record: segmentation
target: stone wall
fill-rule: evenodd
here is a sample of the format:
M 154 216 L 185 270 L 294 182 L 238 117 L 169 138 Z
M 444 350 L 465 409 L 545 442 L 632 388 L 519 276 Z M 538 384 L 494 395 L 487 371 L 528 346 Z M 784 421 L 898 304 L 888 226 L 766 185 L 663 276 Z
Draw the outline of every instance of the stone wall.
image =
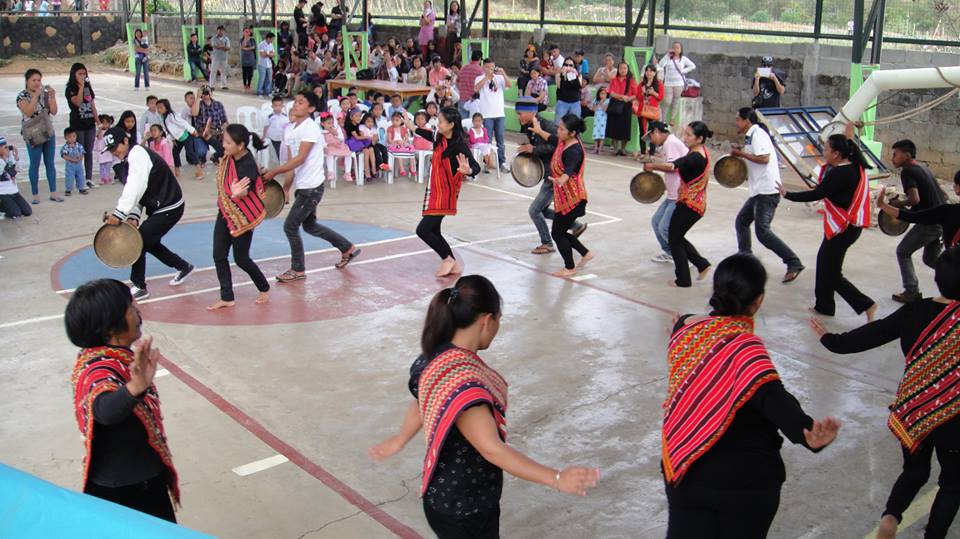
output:
M 91 17 L 72 16 L 45 17 L 0 16 L 0 58 L 9 58 L 18 54 L 29 54 L 54 58 L 69 58 L 76 55 L 98 53 L 124 39 L 122 22 L 119 17 L 108 15 Z
M 181 23 L 179 17 L 152 17 L 154 28 L 154 41 L 160 47 L 170 51 L 182 51 L 182 40 Z M 231 50 L 229 54 L 229 63 L 239 65 L 239 44 L 242 34 L 243 27 L 252 23 L 252 21 L 238 18 L 226 19 L 210 19 L 204 20 L 204 32 L 207 37 L 216 36 L 216 28 L 220 25 L 225 26 L 225 35 L 231 39 Z

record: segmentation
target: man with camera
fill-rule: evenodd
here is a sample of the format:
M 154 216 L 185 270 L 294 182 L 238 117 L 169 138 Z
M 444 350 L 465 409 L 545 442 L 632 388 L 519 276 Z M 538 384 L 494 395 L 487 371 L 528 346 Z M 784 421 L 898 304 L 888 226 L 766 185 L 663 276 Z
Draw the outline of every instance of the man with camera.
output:
M 504 138 L 505 128 L 504 90 L 511 87 L 511 83 L 502 68 L 496 67 L 492 58 L 486 58 L 483 63 L 483 73 L 476 78 L 474 84 L 474 91 L 479 94 L 479 111 L 484 120 L 484 125 L 491 138 L 495 137 L 497 142 L 498 158 L 500 170 L 509 174 L 510 170 L 505 163 L 505 142 Z
M 759 68 L 755 72 L 752 84 L 753 99 L 751 104 L 753 109 L 768 108 L 776 108 L 781 106 L 780 102 L 781 96 L 785 91 L 785 83 L 786 75 L 784 71 L 777 69 L 773 67 L 774 58 L 768 55 L 763 57 Z

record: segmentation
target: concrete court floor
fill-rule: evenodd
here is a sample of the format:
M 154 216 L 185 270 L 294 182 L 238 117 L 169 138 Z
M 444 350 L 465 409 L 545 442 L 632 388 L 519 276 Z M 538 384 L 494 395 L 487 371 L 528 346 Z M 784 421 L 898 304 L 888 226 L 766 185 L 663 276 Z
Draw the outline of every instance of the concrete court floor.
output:
M 410 398 L 406 388 L 408 367 L 417 354 L 419 333 L 430 294 L 452 282 L 431 277 L 438 260 L 415 237 L 395 241 L 389 253 L 374 246 L 345 271 L 322 271 L 291 287 L 275 286 L 271 308 L 282 310 L 286 303 L 308 314 L 301 323 L 273 323 L 253 309 L 251 287 L 238 288 L 237 325 L 213 325 L 202 309 L 217 293 L 200 291 L 211 284 L 212 272 L 198 274 L 176 291 L 187 296 L 144 306 L 144 333 L 155 337 L 171 374 L 157 379 L 171 445 L 181 478 L 184 505 L 178 516 L 181 524 L 222 537 L 344 537 L 431 536 L 417 494 L 424 443 L 418 435 L 402 453 L 380 466 L 367 460 L 365 450 L 394 431 Z M 547 465 L 599 465 L 602 483 L 584 499 L 569 497 L 507 476 L 502 505 L 503 537 L 663 537 L 667 513 L 659 468 L 661 405 L 665 389 L 665 347 L 673 313 L 703 311 L 711 288 L 705 281 L 683 291 L 666 287 L 673 268 L 648 261 L 658 250 L 648 222 L 656 207 L 637 204 L 629 196 L 626 184 L 637 169 L 632 161 L 590 155 L 587 168 L 591 227 L 582 240 L 599 255 L 577 283 L 548 276 L 561 265 L 560 257 L 527 254 L 537 241 L 526 211 L 533 191 L 520 188 L 507 176 L 485 175 L 461 191 L 460 215 L 445 220 L 444 234 L 458 242 L 478 242 L 457 249 L 469 273 L 483 273 L 497 285 L 506 301 L 501 333 L 484 357 L 510 381 L 509 442 Z M 771 538 L 863 537 L 872 530 L 901 463 L 897 444 L 885 427 L 886 413 L 904 361 L 895 343 L 866 354 L 840 358 L 822 349 L 808 328 L 806 308 L 812 304 L 815 257 L 822 233 L 819 216 L 805 205 L 783 202 L 774 226 L 809 268 L 794 285 L 780 285 L 783 267 L 771 252 L 756 246 L 770 273 L 766 302 L 756 322 L 788 387 L 812 416 L 836 415 L 845 423 L 836 443 L 817 456 L 788 443 L 783 450 L 788 475 Z M 68 488 L 79 488 L 83 448 L 74 422 L 69 378 L 76 351 L 65 337 L 61 318 L 66 298 L 56 293 L 50 269 L 65 256 L 90 244 L 104 210 L 114 206 L 121 188 L 112 185 L 58 204 L 44 200 L 30 219 L 0 222 L 0 266 L 3 270 L 0 355 L 0 456 L 3 462 Z M 318 212 L 321 218 L 393 228 L 411 235 L 419 218 L 424 186 L 400 179 L 392 187 L 379 182 L 360 188 L 343 182 L 327 192 Z M 845 274 L 879 303 L 881 316 L 897 308 L 888 296 L 901 288 L 892 239 L 873 229 L 849 252 Z M 737 250 L 732 221 L 747 193 L 710 184 L 707 216 L 687 236 L 714 263 Z M 145 92 L 132 92 L 128 75 L 92 73 L 101 112 L 142 111 Z M 212 175 L 197 183 L 187 167 L 182 182 L 188 203 L 185 221 L 209 222 L 217 212 Z M 23 79 L 3 76 L 0 80 L 0 132 L 22 148 L 13 101 Z M 231 469 L 279 454 L 292 460 L 241 478 Z M 828 327 L 844 331 L 864 322 L 841 302 Z M 152 91 L 178 104 L 186 85 L 157 79 Z M 64 74 L 44 79 L 58 89 L 62 109 L 55 122 L 58 132 L 65 126 Z M 256 100 L 232 92 L 220 95 L 232 119 L 236 107 Z M 324 252 L 308 257 L 308 268 L 330 267 L 335 256 Z M 919 266 L 923 292 L 934 293 L 931 270 Z M 160 281 L 151 287 L 154 301 L 174 293 Z M 924 517 L 901 536 L 920 537 Z M 267 272 L 284 268 L 284 259 L 262 265 Z M 928 496 L 915 514 L 922 518 L 929 506 Z M 213 266 L 209 258 L 192 260 L 199 267 Z M 235 269 L 235 284 L 248 279 Z

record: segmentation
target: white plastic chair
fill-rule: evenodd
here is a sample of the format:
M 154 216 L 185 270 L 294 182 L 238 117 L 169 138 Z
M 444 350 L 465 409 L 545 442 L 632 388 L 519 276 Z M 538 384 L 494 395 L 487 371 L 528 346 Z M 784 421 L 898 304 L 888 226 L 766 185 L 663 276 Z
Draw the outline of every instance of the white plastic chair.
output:
M 353 164 L 354 176 L 356 185 L 361 186 L 365 185 L 364 162 L 364 158 L 362 152 L 354 152 L 351 156 Z
M 429 174 L 430 167 L 432 163 L 433 150 L 417 150 L 416 152 L 418 165 L 417 170 L 417 179 L 418 183 L 424 183 L 425 174 Z
M 394 184 L 395 164 L 395 159 L 416 159 L 417 155 L 416 149 L 408 152 L 398 152 L 388 151 L 388 162 L 389 172 L 387 178 L 387 184 Z
M 478 149 L 473 149 L 471 153 L 475 161 L 481 166 L 481 170 L 485 170 L 484 169 L 486 165 L 480 150 Z M 498 147 L 494 144 L 490 144 L 489 150 L 492 154 L 492 160 L 496 166 L 498 162 Z M 501 174 L 499 166 L 496 167 L 497 177 L 499 181 L 501 178 Z
M 341 110 L 340 101 L 337 99 L 332 99 L 327 101 L 327 109 L 330 114 L 336 118 L 340 114 Z
M 262 124 L 258 109 L 256 107 L 248 106 L 242 106 L 237 109 L 236 113 L 237 123 L 245 126 L 250 131 L 258 134 L 262 128 Z
M 288 117 L 294 104 L 294 100 L 289 100 L 284 106 L 284 112 Z
M 265 123 L 266 117 L 267 119 L 272 112 L 272 102 L 266 102 L 261 105 L 259 111 L 260 109 L 260 115 L 261 121 Z

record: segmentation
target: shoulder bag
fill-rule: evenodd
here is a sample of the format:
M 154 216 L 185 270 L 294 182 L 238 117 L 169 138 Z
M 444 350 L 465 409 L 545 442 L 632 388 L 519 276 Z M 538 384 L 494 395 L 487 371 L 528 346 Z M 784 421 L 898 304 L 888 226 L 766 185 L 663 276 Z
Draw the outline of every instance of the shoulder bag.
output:
M 21 132 L 23 138 L 26 143 L 31 146 L 38 146 L 42 145 L 54 136 L 54 132 L 52 123 L 47 106 L 48 96 L 46 89 L 44 89 L 42 96 L 38 105 L 39 110 L 31 117 L 23 120 Z
M 684 82 L 684 88 L 681 94 L 681 97 L 695 98 L 701 96 L 701 86 L 695 79 L 688 79 L 679 67 L 675 59 L 671 59 L 675 68 L 682 78 Z

